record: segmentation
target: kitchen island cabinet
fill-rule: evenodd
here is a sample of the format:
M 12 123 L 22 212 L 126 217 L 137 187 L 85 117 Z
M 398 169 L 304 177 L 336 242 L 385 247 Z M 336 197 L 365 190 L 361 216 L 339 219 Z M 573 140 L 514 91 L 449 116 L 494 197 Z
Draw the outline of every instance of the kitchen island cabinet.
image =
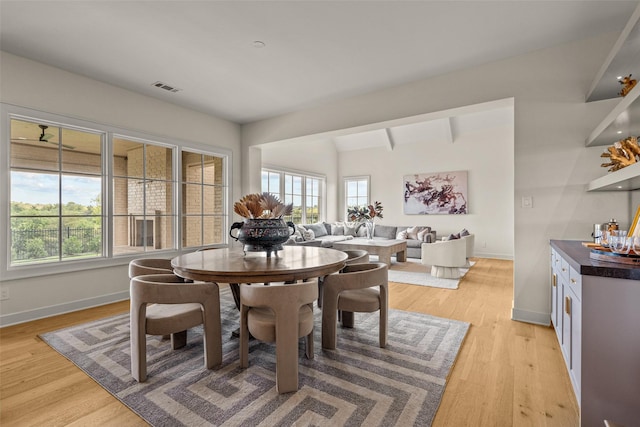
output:
M 580 425 L 584 427 L 602 427 L 605 419 L 626 426 L 634 426 L 640 424 L 640 267 L 594 260 L 589 258 L 590 250 L 577 241 L 551 240 L 551 266 L 552 314 L 552 319 L 580 409 Z

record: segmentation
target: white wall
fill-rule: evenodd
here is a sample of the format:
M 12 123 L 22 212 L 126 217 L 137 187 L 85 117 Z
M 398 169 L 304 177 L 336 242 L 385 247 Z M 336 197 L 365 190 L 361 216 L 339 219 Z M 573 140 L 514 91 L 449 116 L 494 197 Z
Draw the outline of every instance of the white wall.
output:
M 324 136 L 344 129 L 511 97 L 515 98 L 514 199 L 514 296 L 512 315 L 515 319 L 548 325 L 550 317 L 549 239 L 572 239 L 589 240 L 592 224 L 613 217 L 628 225 L 631 199 L 627 193 L 587 193 L 584 188 L 587 182 L 605 174 L 599 154 L 603 149 L 585 149 L 585 138 L 613 106 L 612 100 L 585 104 L 585 95 L 618 34 L 608 34 L 602 36 L 539 51 L 517 57 L 347 99 L 243 126 L 243 182 L 248 184 L 260 168 L 250 164 L 250 147 L 264 143 L 285 140 L 303 141 L 308 135 Z M 533 208 L 524 209 L 519 206 L 522 196 L 533 196 Z
M 513 226 L 513 127 L 506 126 L 461 135 L 452 143 L 444 141 L 423 142 L 414 144 L 398 145 L 391 151 L 381 148 L 341 152 L 339 158 L 339 168 L 340 180 L 346 176 L 371 175 L 371 199 L 383 202 L 384 216 L 378 223 L 393 225 L 427 225 L 436 230 L 439 236 L 459 232 L 463 227 L 475 234 L 476 256 L 512 259 L 514 243 Z M 403 211 L 404 176 L 418 173 L 454 171 L 463 170 L 468 171 L 468 201 L 469 213 L 465 215 L 405 215 Z M 342 203 L 344 195 L 341 187 L 339 199 Z M 341 202 L 340 209 L 345 209 Z
M 240 127 L 236 124 L 148 97 L 0 51 L 0 102 L 7 103 L 51 113 L 107 124 L 155 136 L 225 148 L 232 151 L 233 175 L 232 200 L 240 197 Z M 129 281 L 127 275 L 127 265 L 123 264 L 112 267 L 26 279 L 2 281 L 2 286 L 9 289 L 10 299 L 0 302 L 0 323 L 4 325 L 128 298 Z M 8 131 L 3 130 L 2 144 L 6 144 Z M 0 194 L 3 199 L 7 194 Z
M 333 141 L 326 139 L 320 139 L 304 143 L 304 149 L 300 150 L 300 144 L 293 142 L 286 142 L 262 145 L 262 165 L 278 167 L 294 171 L 310 172 L 326 176 L 326 201 L 325 218 L 332 220 L 337 217 L 337 172 L 338 158 Z

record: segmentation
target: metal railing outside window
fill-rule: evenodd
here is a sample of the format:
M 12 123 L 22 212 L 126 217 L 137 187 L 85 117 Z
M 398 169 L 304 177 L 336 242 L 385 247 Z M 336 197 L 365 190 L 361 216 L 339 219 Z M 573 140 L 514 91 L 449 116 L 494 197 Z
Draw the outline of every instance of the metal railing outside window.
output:
M 58 257 L 60 254 L 59 236 L 62 235 L 63 240 L 62 247 L 63 254 L 73 256 L 73 255 L 94 254 L 99 253 L 101 249 L 101 230 L 98 228 L 78 228 L 64 227 L 60 235 L 58 228 L 39 229 L 11 230 L 11 250 L 14 256 L 13 260 L 18 261 L 40 259 L 45 259 L 51 257 Z

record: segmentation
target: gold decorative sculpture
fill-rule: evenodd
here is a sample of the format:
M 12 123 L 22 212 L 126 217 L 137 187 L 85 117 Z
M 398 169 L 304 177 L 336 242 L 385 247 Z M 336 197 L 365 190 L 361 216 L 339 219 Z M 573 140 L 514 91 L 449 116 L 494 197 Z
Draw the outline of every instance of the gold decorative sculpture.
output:
M 607 152 L 601 154 L 601 157 L 606 158 L 610 158 L 610 162 L 601 164 L 602 167 L 608 167 L 610 172 L 616 171 L 630 165 L 640 161 L 640 147 L 638 144 L 638 137 L 632 136 L 614 143 L 614 145 L 607 148 Z
M 622 97 L 625 97 L 633 88 L 636 84 L 637 80 L 631 78 L 631 74 L 628 75 L 630 76 L 623 77 L 619 79 L 619 83 L 624 86 L 623 87 L 619 93 Z

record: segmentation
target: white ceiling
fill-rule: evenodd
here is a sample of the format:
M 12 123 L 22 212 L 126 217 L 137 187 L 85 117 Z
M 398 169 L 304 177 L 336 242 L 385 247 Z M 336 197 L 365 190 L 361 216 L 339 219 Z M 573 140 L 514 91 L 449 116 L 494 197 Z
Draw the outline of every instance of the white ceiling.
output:
M 0 46 L 3 50 L 150 96 L 240 123 L 246 123 L 323 103 L 516 55 L 609 31 L 621 31 L 638 2 L 596 1 L 190 1 L 57 1 L 0 0 Z M 403 128 L 384 131 L 388 140 L 402 141 Z M 182 90 L 174 94 L 152 86 L 157 80 Z M 424 124 L 447 133 L 463 125 L 454 123 L 448 132 L 442 123 Z M 257 39 L 267 44 L 260 49 L 253 46 Z M 372 136 L 384 139 L 385 135 L 377 133 Z

